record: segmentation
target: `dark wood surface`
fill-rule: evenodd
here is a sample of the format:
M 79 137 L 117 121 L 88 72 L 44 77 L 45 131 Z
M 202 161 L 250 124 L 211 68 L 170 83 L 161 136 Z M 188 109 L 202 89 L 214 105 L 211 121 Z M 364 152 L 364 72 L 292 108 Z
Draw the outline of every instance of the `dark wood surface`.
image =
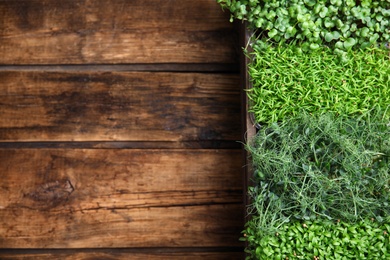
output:
M 234 248 L 230 247 L 228 248 L 222 248 L 222 252 L 220 248 L 208 248 L 209 252 L 205 252 L 205 249 L 199 249 L 203 251 L 194 251 L 194 248 L 164 248 L 141 250 L 143 249 L 116 249 L 102 250 L 98 249 L 88 250 L 28 250 L 19 251 L 15 250 L 0 251 L 1 259 L 4 260 L 28 260 L 32 259 L 49 260 L 89 260 L 93 259 L 100 260 L 129 260 L 127 259 L 138 260 L 152 259 L 161 260 L 199 260 L 203 259 L 212 260 L 228 260 L 243 259 L 243 253 L 239 251 L 241 248 Z
M 239 78 L 236 74 L 205 73 L 141 72 L 58 72 L 2 71 L 0 75 L 2 81 L 0 87 L 0 109 L 2 113 L 0 120 L 0 141 L 162 141 L 183 141 L 240 140 L 240 117 L 237 111 L 240 105 L 238 84 Z
M 244 214 L 242 168 L 240 96 L 238 30 L 214 0 L 111 0 L 107 1 L 71 0 L 2 0 L 0 4 L 0 253 L 0 259 L 243 259 L 243 245 L 239 240 L 244 222 Z
M 0 150 L 2 183 L 0 189 L 0 218 L 2 222 L 0 228 L 0 246 L 8 248 L 84 248 L 135 247 L 189 247 L 194 245 L 213 246 L 239 246 L 237 239 L 243 211 L 241 201 L 240 165 L 239 150 L 183 150 L 171 149 L 167 150 L 135 149 L 126 150 L 116 149 L 101 150 L 97 149 L 6 149 Z
M 249 75 L 246 70 L 250 62 L 250 56 L 241 54 L 240 63 L 241 68 L 240 85 L 242 89 L 241 94 L 241 123 L 242 131 L 241 135 L 243 139 L 243 142 L 247 144 L 251 142 L 257 131 L 257 127 L 261 127 L 255 123 L 253 113 L 249 112 L 250 110 L 250 101 L 246 92 L 247 90 L 251 88 L 251 81 Z M 250 157 L 250 153 L 245 149 L 243 149 L 243 161 L 245 166 L 243 168 L 244 175 L 243 178 L 243 190 L 246 192 L 253 182 L 253 170 L 252 161 Z M 246 46 L 247 51 L 251 54 L 251 48 L 249 42 L 252 36 L 253 32 L 247 27 L 247 22 L 240 25 L 240 46 Z M 251 204 L 250 198 L 244 193 L 244 204 L 247 205 Z M 246 216 L 246 221 L 247 221 L 249 216 Z
M 235 47 L 235 41 L 239 39 L 232 29 L 233 25 L 228 22 L 229 13 L 223 13 L 214 0 L 100 0 L 91 1 L 85 0 L 63 0 L 59 2 L 55 0 L 1 0 L 0 5 L 0 15 L 1 19 L 0 32 L 0 64 L 97 64 L 140 63 L 238 63 L 238 57 Z

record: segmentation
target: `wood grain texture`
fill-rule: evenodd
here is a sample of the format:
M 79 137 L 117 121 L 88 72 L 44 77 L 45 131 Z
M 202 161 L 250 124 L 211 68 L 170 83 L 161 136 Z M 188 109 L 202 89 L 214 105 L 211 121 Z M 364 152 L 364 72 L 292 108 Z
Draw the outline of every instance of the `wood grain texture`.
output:
M 242 249 L 241 252 L 213 252 L 211 251 L 207 252 L 193 251 L 189 250 L 185 252 L 171 252 L 163 249 L 155 253 L 153 249 L 149 249 L 148 252 L 141 253 L 127 252 L 122 252 L 123 250 L 116 249 L 109 252 L 89 252 L 87 253 L 74 251 L 76 252 L 52 252 L 54 251 L 35 253 L 22 253 L 25 251 L 21 251 L 18 253 L 2 253 L 0 250 L 0 259 L 5 260 L 28 260 L 32 259 L 47 260 L 52 260 L 56 259 L 63 260 L 90 260 L 94 259 L 105 260 L 143 260 L 147 259 L 166 260 L 199 260 L 203 259 L 212 260 L 231 260 L 244 259 L 244 254 Z M 211 249 L 205 249 L 206 251 Z
M 199 141 L 222 140 L 236 141 L 240 139 L 240 95 L 238 74 L 173 73 L 153 72 L 32 72 L 2 71 L 0 75 L 1 80 L 0 89 L 0 141 L 30 141 L 34 142 L 43 141 Z
M 237 141 L 221 140 L 210 140 L 206 141 L 202 140 L 197 141 L 192 141 L 177 142 L 165 141 L 150 141 L 134 142 L 130 141 L 126 142 L 117 141 L 107 142 L 59 142 L 58 141 L 54 142 L 0 142 L 0 149 L 14 149 L 27 148 L 31 149 L 48 148 L 65 148 L 102 149 L 240 149 L 243 145 Z
M 238 52 L 236 46 L 237 32 L 229 21 L 229 14 L 222 12 L 220 6 L 213 0 L 110 0 L 64 0 L 60 1 L 52 0 L 1 0 L 0 5 L 0 64 L 108 64 L 131 63 L 234 63 L 238 62 Z
M 110 149 L 101 150 L 79 149 L 0 149 L 0 176 L 2 180 L 0 186 L 0 248 L 101 248 L 134 247 L 217 247 L 240 246 L 238 240 L 243 223 L 242 190 L 240 170 L 241 166 L 240 150 L 188 150 L 174 149 L 164 150 L 132 149 L 128 150 Z
M 162 252 L 154 253 L 120 253 L 116 252 L 108 253 L 59 253 L 25 254 L 19 254 L 15 255 L 11 254 L 0 254 L 0 259 L 5 260 L 16 260 L 14 259 L 23 260 L 39 259 L 42 260 L 90 260 L 94 259 L 105 260 L 129 260 L 127 259 L 136 260 L 154 259 L 159 260 L 172 260 L 170 259 L 179 260 L 198 260 L 202 259 L 213 260 L 221 260 L 244 259 L 245 257 L 243 252 L 197 252 L 193 252 L 189 251 L 184 253 L 166 253 Z
M 67 64 L 63 65 L 0 65 L 0 71 L 34 71 L 57 72 L 122 72 L 130 72 L 128 71 L 137 72 L 172 72 L 213 73 L 239 73 L 240 69 L 238 63 L 229 64 L 231 63 L 168 63 L 148 64 L 142 63 L 144 64 L 85 64 L 71 65 Z

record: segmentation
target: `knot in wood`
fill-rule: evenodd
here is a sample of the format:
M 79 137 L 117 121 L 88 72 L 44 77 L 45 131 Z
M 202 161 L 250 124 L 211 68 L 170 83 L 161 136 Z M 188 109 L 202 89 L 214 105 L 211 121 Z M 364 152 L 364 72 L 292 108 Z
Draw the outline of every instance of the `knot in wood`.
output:
M 72 183 L 68 180 L 57 180 L 57 181 L 46 183 L 42 185 L 37 188 L 32 192 L 28 194 L 30 198 L 35 201 L 44 203 L 49 206 L 55 206 L 64 201 L 68 200 L 69 196 L 74 190 Z

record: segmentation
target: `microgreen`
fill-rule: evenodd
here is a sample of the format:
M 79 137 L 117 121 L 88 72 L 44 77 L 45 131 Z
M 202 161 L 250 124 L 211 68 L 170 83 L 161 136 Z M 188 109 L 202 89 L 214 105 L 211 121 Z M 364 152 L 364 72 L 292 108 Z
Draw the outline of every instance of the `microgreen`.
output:
M 364 219 L 355 223 L 351 223 L 340 221 L 327 221 L 321 220 L 307 221 L 298 221 L 287 223 L 279 228 L 275 233 L 266 235 L 257 233 L 253 222 L 249 222 L 245 231 L 242 240 L 248 242 L 248 246 L 246 250 L 248 254 L 247 259 L 283 260 L 302 259 L 364 259 L 369 260 L 386 259 L 390 259 L 390 226 L 389 222 L 382 223 L 368 219 Z
M 276 230 L 285 223 L 294 220 L 312 220 L 317 218 L 338 219 L 349 222 L 354 222 L 364 218 L 374 218 L 380 221 L 390 215 L 390 132 L 389 121 L 384 119 L 381 109 L 362 116 L 353 118 L 338 116 L 328 113 L 317 116 L 312 116 L 303 111 L 299 116 L 287 119 L 280 123 L 274 123 L 267 127 L 261 128 L 251 143 L 247 143 L 247 148 L 251 155 L 253 166 L 255 170 L 254 186 L 249 189 L 249 196 L 253 199 L 249 209 L 257 226 L 257 230 L 265 234 Z
M 388 49 L 390 37 L 390 1 L 352 0 L 216 0 L 220 5 L 231 12 L 231 22 L 235 19 L 244 20 L 254 33 L 245 50 L 251 61 L 247 69 L 252 85 L 246 90 L 250 101 L 250 111 L 257 124 L 262 125 L 253 140 L 248 140 L 246 147 L 251 156 L 254 169 L 253 186 L 249 187 L 248 194 L 252 201 L 248 208 L 249 220 L 246 224 L 243 240 L 248 243 L 248 259 L 384 259 L 390 258 L 390 137 L 390 66 Z
M 312 49 L 319 45 L 327 44 L 329 46 L 333 46 L 342 51 L 352 48 L 362 48 L 380 43 L 387 43 L 390 38 L 389 26 L 390 8 L 390 2 L 382 0 L 378 1 L 364 0 L 360 1 L 348 0 L 325 0 L 321 1 L 307 0 L 269 0 L 265 1 L 255 0 L 216 0 L 225 9 L 229 10 L 231 14 L 231 22 L 235 19 L 246 20 L 250 28 L 259 30 L 262 35 L 262 40 L 266 41 L 270 39 L 274 42 L 279 42 L 283 40 L 296 40 L 311 43 Z
M 281 43 L 277 47 L 259 43 L 253 46 L 254 50 L 251 54 L 252 60 L 248 67 L 248 71 L 253 86 L 247 90 L 251 105 L 250 109 L 259 123 L 270 123 L 284 120 L 286 118 L 298 115 L 302 109 L 310 113 L 332 112 L 338 115 L 353 116 L 363 114 L 375 107 L 385 107 L 390 105 L 390 64 L 388 52 L 377 48 L 361 50 L 347 51 L 344 57 L 340 57 L 327 47 L 319 47 L 309 53 L 301 53 L 296 45 Z

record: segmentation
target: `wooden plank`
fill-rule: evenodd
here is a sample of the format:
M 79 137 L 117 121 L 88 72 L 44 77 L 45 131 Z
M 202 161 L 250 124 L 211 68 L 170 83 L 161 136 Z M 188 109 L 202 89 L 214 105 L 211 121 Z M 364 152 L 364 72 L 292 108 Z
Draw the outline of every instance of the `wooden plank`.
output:
M 205 259 L 210 260 L 222 260 L 243 259 L 245 258 L 244 254 L 235 252 L 231 253 L 193 253 L 189 252 L 184 254 L 166 254 L 162 255 L 158 254 L 120 254 L 116 253 L 108 254 L 77 254 L 65 255 L 61 254 L 57 255 L 56 254 L 22 255 L 18 255 L 14 256 L 10 255 L 5 255 L 3 256 L 0 254 L 1 259 L 6 260 L 16 259 L 21 260 L 28 260 L 32 259 L 49 260 L 57 259 L 64 260 L 89 260 L 93 259 L 116 260 L 143 260 L 147 259 L 166 260 L 176 259 L 181 260 L 201 260 Z
M 40 141 L 196 141 L 225 140 L 236 141 L 240 139 L 240 101 L 238 84 L 239 76 L 235 74 L 173 73 L 155 72 L 71 72 L 1 71 L 0 76 L 2 81 L 0 87 L 0 141 L 31 141 L 35 142 Z
M 167 260 L 175 259 L 182 260 L 199 260 L 203 259 L 212 260 L 221 260 L 244 259 L 244 254 L 242 249 L 241 252 L 194 252 L 190 250 L 183 252 L 171 252 L 167 250 L 161 249 L 157 253 L 152 249 L 148 249 L 148 252 L 141 253 L 125 252 L 127 250 L 112 250 L 108 252 L 100 252 L 97 249 L 93 250 L 98 252 L 57 252 L 54 251 L 34 253 L 24 253 L 25 250 L 22 250 L 17 253 L 2 253 L 0 250 L 0 259 L 5 260 L 12 260 L 16 259 L 21 260 L 27 259 L 54 260 L 52 259 L 71 260 L 76 260 L 107 259 L 126 260 L 130 259 L 133 260 L 142 260 L 146 259 Z
M 0 172 L 2 180 L 0 184 L 0 248 L 95 248 L 128 247 L 216 247 L 241 246 L 238 240 L 243 223 L 242 189 L 240 172 L 241 159 L 239 150 L 191 150 L 171 149 L 167 150 L 69 149 L 0 149 Z
M 236 141 L 216 140 L 212 140 L 206 141 L 198 140 L 200 141 L 189 141 L 179 142 L 161 141 L 123 142 L 119 141 L 105 142 L 0 142 L 0 149 L 6 149 L 27 148 L 31 149 L 48 148 L 73 148 L 96 149 L 185 149 L 241 149 L 241 144 Z
M 72 72 L 112 72 L 129 71 L 136 72 L 134 71 L 147 72 L 187 72 L 210 73 L 239 73 L 239 64 L 221 63 L 162 63 L 158 64 L 108 64 L 68 65 L 0 65 L 0 71 L 28 71 L 65 72 L 63 71 Z
M 215 205 L 203 205 L 188 207 L 160 207 L 116 210 L 108 209 L 103 209 L 76 211 L 71 212 L 66 210 L 55 212 L 44 213 L 24 208 L 3 210 L 2 219 L 12 223 L 3 223 L 0 230 L 5 236 L 0 237 L 0 244 L 6 248 L 48 248 L 113 247 L 178 247 L 195 245 L 200 246 L 240 246 L 238 240 L 242 229 L 241 216 L 242 206 L 237 204 L 227 205 Z M 20 221 L 11 221 L 15 219 Z
M 87 0 L 64 0 L 60 1 L 50 0 L 2 0 L 0 4 L 0 64 L 98 64 L 139 63 L 238 63 L 238 56 L 236 50 L 237 33 L 233 25 L 229 23 L 229 14 L 222 12 L 220 6 L 213 0 L 114 0 L 110 1 L 102 0 L 91 1 Z

